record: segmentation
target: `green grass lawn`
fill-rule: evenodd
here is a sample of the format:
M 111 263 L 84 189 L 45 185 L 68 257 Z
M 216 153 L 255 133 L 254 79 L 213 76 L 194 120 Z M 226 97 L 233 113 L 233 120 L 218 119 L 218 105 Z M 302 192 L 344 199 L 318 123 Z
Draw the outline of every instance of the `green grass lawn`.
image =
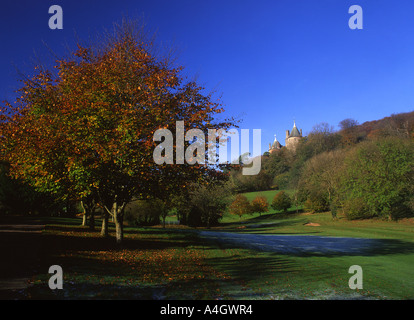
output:
M 249 199 L 247 200 L 251 201 L 258 195 L 265 196 L 270 204 L 271 204 L 274 196 L 282 190 L 265 190 L 267 191 L 260 191 L 244 193 L 244 195 Z M 294 195 L 293 194 L 293 190 L 283 190 L 284 191 L 290 196 Z
M 394 222 L 376 220 L 356 221 L 347 221 L 341 217 L 333 222 L 329 213 L 309 215 L 270 213 L 257 217 L 247 216 L 232 222 L 228 221 L 216 229 L 244 233 L 333 236 L 385 239 L 395 241 L 389 250 L 374 250 L 368 255 L 298 256 L 251 250 L 233 245 L 217 243 L 200 238 L 196 233 L 180 229 L 175 226 L 165 229 L 159 227 L 147 228 L 126 228 L 125 243 L 122 248 L 115 246 L 112 227 L 110 239 L 101 239 L 98 231 L 92 232 L 80 225 L 79 219 L 65 219 L 55 218 L 46 220 L 47 226 L 42 235 L 41 272 L 32 279 L 32 286 L 22 295 L 26 298 L 76 299 L 272 299 L 414 299 L 414 265 L 413 220 Z M 47 286 L 48 277 L 47 269 L 52 264 L 62 265 L 64 275 L 64 290 L 52 291 Z M 351 265 L 360 265 L 363 269 L 363 289 L 354 291 L 349 288 L 348 281 L 351 276 L 347 271 Z M 320 226 L 305 226 L 309 221 Z
M 278 298 L 307 299 L 342 299 L 363 297 L 377 299 L 414 299 L 414 219 L 397 222 L 374 220 L 348 221 L 340 216 L 338 220 L 333 221 L 330 213 L 309 214 L 291 214 L 286 215 L 270 213 L 244 221 L 225 224 L 221 229 L 225 231 L 235 231 L 245 233 L 276 234 L 283 235 L 304 235 L 367 238 L 382 239 L 387 240 L 389 245 L 385 248 L 374 250 L 368 255 L 349 256 L 345 255 L 300 257 L 263 252 L 259 252 L 256 256 L 266 261 L 279 258 L 284 266 L 279 272 L 261 275 L 263 269 L 268 271 L 268 267 L 257 267 L 258 273 L 252 273 L 250 282 L 256 288 L 262 288 L 263 298 L 274 297 Z M 348 284 L 349 277 L 348 270 L 351 265 L 360 265 L 363 269 L 364 289 L 357 292 L 349 289 Z M 312 222 L 314 226 L 305 225 Z M 272 267 L 279 265 L 275 262 Z

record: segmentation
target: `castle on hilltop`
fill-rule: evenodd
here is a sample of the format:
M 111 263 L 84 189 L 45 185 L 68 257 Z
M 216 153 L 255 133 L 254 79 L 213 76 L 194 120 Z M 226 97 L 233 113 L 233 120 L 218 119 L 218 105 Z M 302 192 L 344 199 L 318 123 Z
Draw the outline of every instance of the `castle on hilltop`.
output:
M 286 137 L 285 142 L 286 146 L 285 146 L 287 149 L 295 151 L 297 146 L 299 142 L 303 137 L 302 133 L 302 129 L 299 130 L 296 125 L 295 121 L 294 124 L 292 131 L 286 130 Z M 283 148 L 283 147 L 277 139 L 275 134 L 275 139 L 273 143 L 274 144 L 269 144 L 269 153 L 272 153 L 277 151 Z

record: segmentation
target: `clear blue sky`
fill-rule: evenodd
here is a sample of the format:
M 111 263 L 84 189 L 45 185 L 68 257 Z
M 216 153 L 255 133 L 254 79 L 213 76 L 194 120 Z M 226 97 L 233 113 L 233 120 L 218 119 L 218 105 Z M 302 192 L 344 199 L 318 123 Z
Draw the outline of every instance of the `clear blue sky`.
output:
M 149 28 L 158 31 L 158 41 L 175 44 L 180 50 L 179 62 L 185 66 L 187 75 L 196 75 L 207 88 L 220 91 L 226 107 L 226 115 L 242 117 L 241 129 L 262 129 L 262 151 L 266 151 L 276 132 L 283 145 L 286 129 L 292 130 L 293 118 L 305 134 L 316 124 L 324 121 L 336 127 L 344 118 L 353 118 L 361 122 L 379 119 L 394 113 L 414 111 L 414 1 L 410 0 L 315 0 L 178 0 L 58 1 L 1 0 L 0 7 L 0 99 L 13 100 L 13 91 L 18 84 L 15 66 L 24 72 L 29 71 L 35 51 L 41 58 L 48 58 L 43 42 L 59 55 L 65 44 L 73 45 L 75 32 L 82 39 L 111 26 L 126 14 L 131 17 L 144 15 Z M 350 30 L 348 8 L 355 3 L 363 8 L 364 30 Z M 48 8 L 55 3 L 63 7 L 63 30 L 50 30 Z

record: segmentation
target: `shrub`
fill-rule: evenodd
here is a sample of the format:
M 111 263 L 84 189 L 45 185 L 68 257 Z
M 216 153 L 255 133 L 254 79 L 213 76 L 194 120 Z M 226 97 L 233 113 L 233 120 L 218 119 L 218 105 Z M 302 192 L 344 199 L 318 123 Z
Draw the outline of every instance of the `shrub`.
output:
M 259 213 L 261 216 L 261 213 L 268 212 L 269 208 L 269 204 L 266 198 L 266 197 L 258 195 L 252 202 L 251 207 L 252 208 L 251 211 L 253 213 Z
M 304 204 L 306 210 L 310 211 L 314 213 L 323 212 L 329 211 L 330 209 L 329 202 L 326 196 L 326 195 L 321 192 L 313 191 L 308 196 Z
M 287 212 L 287 208 L 288 209 L 291 207 L 292 203 L 291 199 L 287 193 L 283 191 L 281 191 L 275 195 L 272 202 L 272 205 L 271 205 L 274 210 L 280 211 Z
M 217 224 L 222 217 L 225 210 L 228 204 L 229 191 L 227 186 L 222 184 L 211 184 L 209 185 L 195 185 L 193 190 L 190 193 L 189 204 L 191 208 L 188 219 L 189 225 L 197 226 L 200 225 L 205 226 L 208 228 Z
M 235 200 L 230 204 L 229 208 L 229 212 L 232 214 L 240 216 L 240 217 L 245 214 L 251 213 L 252 208 L 251 207 L 250 203 L 247 198 L 247 197 L 241 194 L 238 194 L 235 198 Z
M 365 202 L 362 198 L 356 198 L 352 199 L 349 199 L 345 202 L 343 207 L 345 215 L 348 220 L 353 220 L 371 218 L 376 215 L 371 212 L 370 212 L 369 208 Z
M 159 200 L 138 200 L 133 202 L 126 208 L 125 215 L 125 219 L 129 224 L 139 226 L 143 226 L 158 225 L 160 222 L 160 218 L 162 202 Z

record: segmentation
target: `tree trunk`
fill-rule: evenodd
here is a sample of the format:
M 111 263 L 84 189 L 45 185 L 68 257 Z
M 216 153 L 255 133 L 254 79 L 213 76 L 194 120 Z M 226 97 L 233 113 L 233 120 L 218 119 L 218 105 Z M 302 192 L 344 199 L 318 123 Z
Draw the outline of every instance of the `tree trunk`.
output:
M 86 226 L 87 224 L 87 216 L 85 211 L 83 214 L 82 226 Z
M 108 229 L 108 214 L 109 213 L 105 212 L 103 214 L 102 226 L 101 231 L 101 236 L 105 237 L 105 238 L 109 236 Z
M 121 244 L 123 241 L 123 218 L 122 216 L 118 216 L 118 213 L 117 216 L 115 218 L 116 236 L 116 240 L 117 244 Z
M 81 203 L 80 203 L 83 210 L 83 217 L 82 226 L 86 226 L 87 224 L 87 212 L 83 202 L 82 200 Z
M 207 218 L 207 229 L 210 229 L 210 223 L 211 215 L 209 214 Z
M 93 230 L 95 229 L 95 223 L 94 214 L 96 206 L 96 204 L 92 201 L 85 200 L 84 202 L 82 199 L 81 204 L 81 205 L 83 209 L 83 221 L 82 226 L 87 226 L 88 224 L 90 229 Z M 88 216 L 89 218 L 89 224 L 88 223 Z
M 294 198 L 296 209 L 296 213 L 298 213 L 298 197 L 297 193 L 295 193 Z
M 124 233 L 123 232 L 123 219 L 124 209 L 125 205 L 124 204 L 120 206 L 115 202 L 112 207 L 112 215 L 114 220 L 116 231 L 116 240 L 117 244 L 122 244 L 123 240 Z

